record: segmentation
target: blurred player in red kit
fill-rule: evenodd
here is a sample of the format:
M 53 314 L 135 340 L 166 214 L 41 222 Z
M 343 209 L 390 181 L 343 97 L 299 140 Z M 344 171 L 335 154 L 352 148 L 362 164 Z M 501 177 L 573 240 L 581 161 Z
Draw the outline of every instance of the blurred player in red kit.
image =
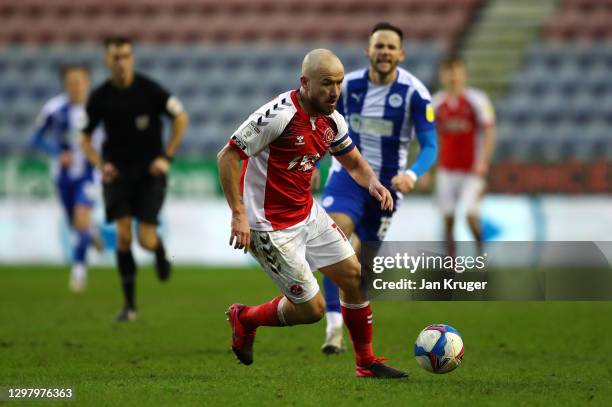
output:
M 486 179 L 495 144 L 495 113 L 492 105 L 485 92 L 466 86 L 467 77 L 463 61 L 458 56 L 452 56 L 443 62 L 440 72 L 440 79 L 444 89 L 433 96 L 440 150 L 436 178 L 436 201 L 444 217 L 445 235 L 450 254 L 455 255 L 453 231 L 457 206 L 461 202 L 467 211 L 467 220 L 471 231 L 478 244 L 478 250 L 482 253 L 482 236 L 479 215 L 479 204 L 484 193 L 486 185 Z

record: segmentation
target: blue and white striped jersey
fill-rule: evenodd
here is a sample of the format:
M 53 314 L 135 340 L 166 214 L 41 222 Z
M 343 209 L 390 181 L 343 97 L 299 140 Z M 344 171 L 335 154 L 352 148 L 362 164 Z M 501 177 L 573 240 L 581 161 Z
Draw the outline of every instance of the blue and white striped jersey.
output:
M 86 121 L 85 106 L 78 104 L 72 104 L 66 94 L 60 94 L 50 99 L 43 107 L 36 121 L 36 128 L 33 142 L 34 146 L 42 149 L 54 158 L 52 171 L 56 179 L 75 180 L 87 178 L 93 179 L 93 168 L 86 159 L 79 145 L 79 135 Z M 71 151 L 73 159 L 72 165 L 66 169 L 61 169 L 57 159 L 60 153 L 65 151 Z M 98 133 L 97 141 L 100 137 Z
M 411 168 L 418 177 L 426 172 L 436 159 L 436 142 L 434 116 L 430 93 L 421 81 L 404 69 L 398 68 L 397 80 L 387 85 L 375 85 L 368 79 L 368 69 L 364 68 L 347 74 L 343 83 L 341 97 L 336 108 L 345 118 L 349 126 L 349 135 L 384 184 L 389 184 L 392 177 L 407 169 L 408 145 L 416 134 L 421 147 L 421 153 Z M 339 170 L 339 163 L 334 161 L 332 170 Z

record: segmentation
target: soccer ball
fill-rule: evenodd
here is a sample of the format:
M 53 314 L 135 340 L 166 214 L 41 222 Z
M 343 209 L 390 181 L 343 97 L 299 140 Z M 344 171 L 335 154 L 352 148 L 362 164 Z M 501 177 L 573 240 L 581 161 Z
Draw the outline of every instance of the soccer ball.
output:
M 428 326 L 420 332 L 416 340 L 414 350 L 417 363 L 426 370 L 433 373 L 439 374 L 451 372 L 461 364 L 464 353 L 464 347 L 462 338 L 458 331 L 449 325 L 441 324 L 436 324 Z

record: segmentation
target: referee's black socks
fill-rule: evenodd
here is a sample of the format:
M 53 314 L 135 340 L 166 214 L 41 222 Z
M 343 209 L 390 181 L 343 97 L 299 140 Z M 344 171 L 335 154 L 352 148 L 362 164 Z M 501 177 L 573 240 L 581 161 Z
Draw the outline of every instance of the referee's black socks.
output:
M 116 252 L 117 256 L 117 262 L 121 280 L 125 301 L 125 306 L 130 309 L 135 310 L 135 285 L 136 265 L 131 250 L 125 252 L 119 251 Z
M 155 260 L 156 270 L 159 280 L 164 281 L 168 280 L 170 276 L 171 270 L 171 265 L 166 256 L 165 248 L 162 239 L 158 236 L 157 240 L 158 244 L 155 250 Z
M 156 261 L 158 262 L 161 260 L 166 260 L 166 254 L 164 245 L 162 240 L 158 235 L 157 240 L 158 244 L 154 252 L 155 253 Z

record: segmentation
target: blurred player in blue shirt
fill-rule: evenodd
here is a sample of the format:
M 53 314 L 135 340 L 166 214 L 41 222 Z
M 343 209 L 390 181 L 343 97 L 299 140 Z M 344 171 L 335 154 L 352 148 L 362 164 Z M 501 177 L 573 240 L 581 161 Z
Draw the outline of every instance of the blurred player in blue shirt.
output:
M 413 189 L 417 180 L 434 164 L 437 154 L 437 148 L 433 109 L 429 92 L 422 82 L 398 65 L 404 58 L 402 47 L 403 32 L 389 23 L 380 23 L 373 27 L 366 52 L 370 63 L 369 67 L 348 73 L 345 77 L 337 109 L 345 118 L 349 126 L 349 135 L 379 177 L 382 184 L 393 191 L 394 211 L 398 200 Z M 323 192 L 322 205 L 347 236 L 352 237 L 355 249 L 359 250 L 359 241 L 382 241 L 389 226 L 393 212 L 381 210 L 378 202 L 371 197 L 367 190 L 359 186 L 337 162 L 333 159 L 328 180 Z M 327 354 L 337 353 L 343 350 L 339 290 L 332 281 L 324 277 L 324 290 L 327 308 L 326 318 L 327 322 L 326 339 L 321 351 Z M 413 164 L 407 169 L 408 145 L 416 135 L 421 150 Z
M 49 100 L 44 106 L 36 122 L 36 130 L 33 137 L 33 145 L 49 154 L 53 158 L 52 171 L 60 200 L 74 232 L 74 240 L 72 253 L 73 261 L 70 280 L 70 288 L 76 292 L 85 290 L 87 277 L 86 254 L 90 243 L 99 246 L 99 240 L 92 230 L 92 214 L 94 187 L 94 169 L 85 158 L 78 144 L 80 132 L 85 123 L 85 104 L 89 91 L 90 81 L 88 68 L 80 65 L 72 65 L 62 68 L 61 75 L 65 91 Z

